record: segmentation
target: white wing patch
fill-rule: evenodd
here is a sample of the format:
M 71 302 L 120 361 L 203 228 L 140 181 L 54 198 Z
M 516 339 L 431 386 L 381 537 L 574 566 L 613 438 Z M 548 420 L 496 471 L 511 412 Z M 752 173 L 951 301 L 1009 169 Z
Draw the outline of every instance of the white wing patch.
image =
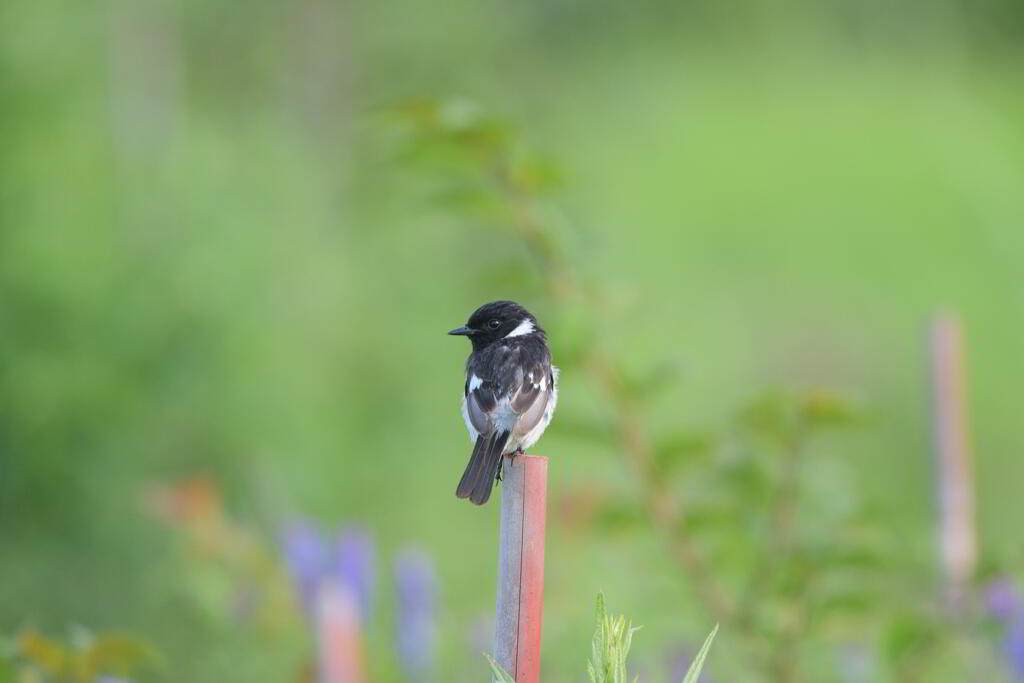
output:
M 475 443 L 479 434 L 473 425 L 469 417 L 467 407 L 466 396 L 463 396 L 461 411 L 462 416 L 469 434 L 470 441 Z
M 542 418 L 532 430 L 523 436 L 519 444 L 524 450 L 529 448 L 537 442 L 551 421 L 557 402 L 557 382 L 559 371 L 558 367 L 552 366 L 552 390 Z M 545 382 L 546 378 L 542 380 L 542 384 Z
M 514 329 L 505 336 L 505 338 L 525 335 L 535 331 L 535 326 L 531 320 L 527 319 L 522 322 Z
M 510 442 L 509 448 L 514 448 L 519 445 L 524 449 L 531 447 L 540 437 L 551 422 L 557 403 L 557 396 L 558 390 L 557 383 L 559 372 L 558 367 L 552 366 L 552 390 L 542 418 L 532 430 L 523 436 L 517 445 Z M 512 429 L 518 416 L 511 408 L 507 398 L 498 404 L 492 414 L 496 424 L 506 429 Z M 461 411 L 471 442 L 475 442 L 479 436 L 468 415 L 466 396 L 463 396 Z M 471 392 L 481 385 L 483 380 L 472 374 L 468 387 Z M 547 383 L 547 376 L 542 376 L 539 389 L 544 390 Z

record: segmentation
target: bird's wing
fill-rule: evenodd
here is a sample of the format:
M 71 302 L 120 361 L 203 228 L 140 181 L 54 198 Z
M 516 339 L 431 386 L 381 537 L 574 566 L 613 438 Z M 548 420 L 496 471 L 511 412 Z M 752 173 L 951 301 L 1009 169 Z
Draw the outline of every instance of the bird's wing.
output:
M 542 419 L 549 394 L 552 390 L 550 369 L 546 362 L 538 361 L 523 366 L 518 354 L 509 354 L 509 358 L 497 365 L 494 379 L 484 379 L 472 373 L 468 378 L 466 385 L 466 413 L 469 421 L 479 434 L 489 434 L 496 428 L 518 435 L 527 433 Z
M 553 388 L 550 368 L 547 364 L 538 362 L 530 366 L 525 374 L 523 383 L 510 400 L 513 411 L 518 415 L 513 432 L 513 436 L 520 437 L 532 431 L 542 420 Z
M 468 422 L 477 433 L 486 435 L 491 433 L 494 427 L 493 414 L 497 406 L 496 384 L 489 382 L 482 382 L 474 375 L 467 380 L 465 399 L 465 416 Z

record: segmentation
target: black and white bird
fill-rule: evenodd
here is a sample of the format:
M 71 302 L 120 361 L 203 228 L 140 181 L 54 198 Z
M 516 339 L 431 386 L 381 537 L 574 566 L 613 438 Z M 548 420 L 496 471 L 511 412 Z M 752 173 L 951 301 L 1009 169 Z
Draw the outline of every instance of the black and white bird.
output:
M 494 481 L 499 476 L 503 454 L 521 454 L 538 440 L 550 422 L 556 406 L 558 370 L 551 363 L 551 355 L 544 332 L 533 315 L 520 305 L 509 301 L 497 301 L 483 305 L 472 314 L 465 326 L 452 330 L 448 334 L 468 336 L 472 344 L 472 351 L 467 360 L 462 414 L 474 446 L 471 457 L 457 489 L 457 495 L 481 506 L 489 499 Z

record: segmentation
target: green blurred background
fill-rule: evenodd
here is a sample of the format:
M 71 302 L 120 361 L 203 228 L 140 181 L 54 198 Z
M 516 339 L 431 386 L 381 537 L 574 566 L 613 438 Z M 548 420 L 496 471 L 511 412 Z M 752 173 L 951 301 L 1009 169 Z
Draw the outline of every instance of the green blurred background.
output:
M 440 581 L 440 681 L 480 681 L 485 672 L 471 634 L 493 610 L 497 504 L 475 509 L 452 495 L 470 449 L 458 410 L 465 342 L 444 336 L 482 302 L 510 297 L 533 309 L 555 343 L 556 364 L 569 345 L 599 345 L 632 372 L 670 362 L 679 378 L 642 408 L 653 429 L 717 431 L 752 397 L 777 387 L 820 388 L 851 398 L 861 416 L 851 428 L 821 441 L 827 473 L 807 475 L 833 500 L 857 496 L 887 540 L 877 570 L 893 585 L 940 593 L 928 417 L 926 323 L 936 309 L 960 311 L 968 333 L 979 535 L 983 564 L 1012 574 L 1023 566 L 1019 388 L 1024 382 L 1024 8 L 1015 0 L 581 2 L 567 0 L 346 3 L 332 0 L 226 2 L 7 0 L 0 12 L 0 632 L 30 626 L 58 636 L 71 625 L 135 633 L 164 653 L 169 681 L 294 681 L 312 646 L 295 616 L 256 626 L 223 614 L 172 526 L 146 512 L 153 488 L 198 476 L 214 482 L 226 513 L 274 556 L 280 525 L 296 517 L 365 527 L 377 542 L 378 589 L 367 635 L 375 681 L 397 680 L 388 564 L 396 549 L 412 542 L 434 557 Z M 551 457 L 544 680 L 581 681 L 597 590 L 644 627 L 632 654 L 645 681 L 664 681 L 664 653 L 678 643 L 698 644 L 713 624 L 642 507 L 622 525 L 577 512 L 581 492 L 642 490 L 615 441 L 575 428 L 618 419 L 579 365 L 566 364 L 558 417 L 534 452 Z M 393 112 L 402 102 L 437 100 L 452 110 L 497 112 L 513 142 L 556 164 L 563 182 L 537 199 L 558 216 L 551 230 L 574 276 L 600 290 L 599 305 L 552 298 L 542 259 L 500 221 L 437 195 L 473 166 L 408 151 L 409 125 Z M 875 627 L 806 632 L 810 651 L 795 680 L 897 680 Z M 967 646 L 956 636 L 930 659 L 921 681 L 1001 675 L 998 639 Z M 708 666 L 715 680 L 782 680 L 786 677 L 730 656 L 744 647 L 725 625 Z M 723 522 L 705 541 L 746 545 L 757 529 Z M 882 619 L 892 603 L 876 598 L 866 611 Z M 859 648 L 844 666 L 847 639 Z

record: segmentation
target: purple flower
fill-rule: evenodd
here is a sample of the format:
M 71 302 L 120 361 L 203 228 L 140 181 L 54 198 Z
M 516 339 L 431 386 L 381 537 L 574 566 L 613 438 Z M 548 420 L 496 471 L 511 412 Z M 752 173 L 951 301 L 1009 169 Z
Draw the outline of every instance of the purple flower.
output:
M 414 549 L 406 549 L 399 554 L 395 562 L 394 577 L 397 595 L 397 637 L 399 658 L 408 681 L 428 681 L 433 678 L 437 641 L 436 615 L 437 605 L 437 582 L 433 564 L 425 554 Z
M 1006 661 L 1014 680 L 1024 681 L 1024 604 L 1012 581 L 1003 577 L 990 583 L 985 592 L 986 605 L 990 614 L 1004 624 L 1003 650 Z
M 1017 681 L 1024 681 L 1024 611 L 1019 609 L 1008 626 L 1004 641 L 1004 650 L 1012 676 Z
M 367 531 L 361 528 L 349 528 L 343 530 L 338 534 L 336 547 L 333 552 L 330 569 L 340 581 L 347 584 L 353 591 L 358 601 L 361 617 L 364 623 L 369 619 L 373 584 L 373 543 Z
M 365 623 L 369 616 L 373 578 L 373 545 L 369 534 L 362 528 L 349 528 L 342 531 L 333 539 L 327 539 L 317 526 L 301 520 L 288 526 L 282 536 L 282 547 L 286 562 L 295 582 L 301 606 L 308 617 L 313 618 L 318 595 L 328 580 L 342 584 L 356 597 L 361 620 Z
M 1021 609 L 1021 603 L 1013 584 L 1009 579 L 1003 577 L 993 581 L 986 587 L 985 594 L 986 607 L 991 615 L 1002 621 L 1006 621 L 1011 618 L 1013 614 Z
M 301 605 L 307 615 L 312 614 L 318 590 L 326 568 L 327 548 L 321 532 L 314 526 L 305 522 L 298 522 L 289 526 L 283 534 L 282 543 L 285 559 L 296 585 Z

